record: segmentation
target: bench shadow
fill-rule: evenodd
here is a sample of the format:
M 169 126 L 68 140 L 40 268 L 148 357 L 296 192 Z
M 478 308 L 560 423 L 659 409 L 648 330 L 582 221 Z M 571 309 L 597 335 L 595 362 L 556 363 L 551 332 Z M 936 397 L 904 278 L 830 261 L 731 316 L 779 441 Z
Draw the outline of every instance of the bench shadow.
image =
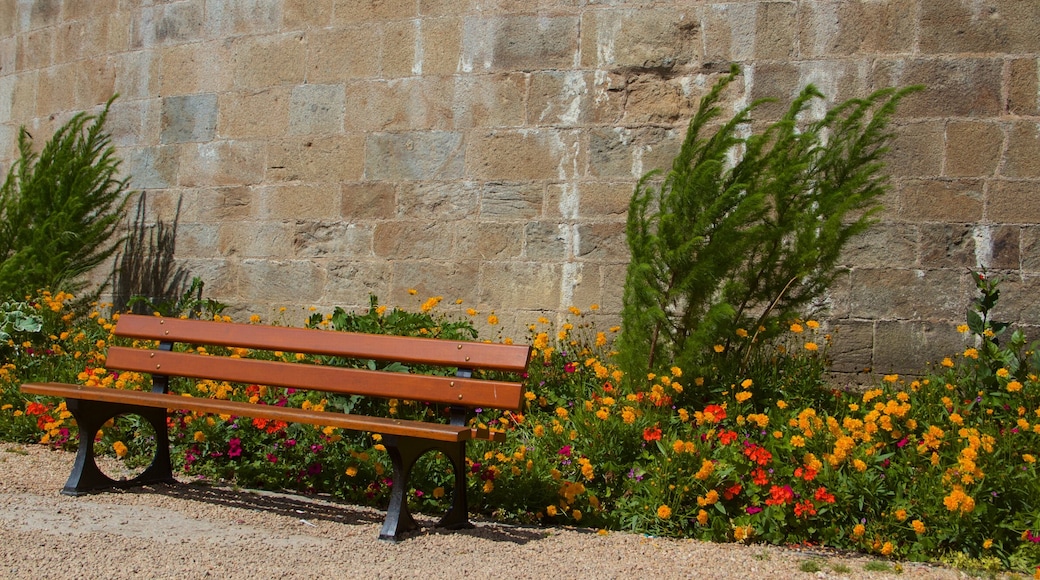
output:
M 386 512 L 352 504 L 340 503 L 330 498 L 313 498 L 294 496 L 287 493 L 244 489 L 237 489 L 193 483 L 178 483 L 153 484 L 110 491 L 114 493 L 149 495 L 161 495 L 182 500 L 273 514 L 310 521 L 324 521 L 347 525 L 382 525 Z M 414 516 L 421 529 L 405 534 L 404 541 L 423 536 L 452 534 L 463 535 L 495 542 L 506 542 L 521 545 L 546 539 L 551 534 L 548 529 L 527 528 L 493 522 L 478 520 L 478 525 L 472 528 L 453 530 L 434 527 L 438 517 L 415 512 Z

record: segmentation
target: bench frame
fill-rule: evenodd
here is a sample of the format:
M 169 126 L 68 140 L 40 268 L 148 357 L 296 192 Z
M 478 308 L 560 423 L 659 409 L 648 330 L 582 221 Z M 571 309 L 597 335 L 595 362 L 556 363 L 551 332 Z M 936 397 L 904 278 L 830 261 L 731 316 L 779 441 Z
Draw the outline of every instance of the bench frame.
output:
M 435 526 L 450 529 L 470 528 L 466 495 L 466 441 L 473 439 L 504 440 L 504 434 L 465 425 L 473 407 L 520 410 L 524 387 L 518 382 L 472 379 L 474 369 L 485 369 L 524 373 L 531 349 L 525 346 L 338 332 L 334 331 L 123 315 L 117 323 L 114 335 L 159 343 L 157 349 L 110 346 L 105 368 L 148 373 L 152 378 L 151 392 L 58 383 L 22 384 L 22 392 L 64 398 L 81 432 L 74 467 L 61 493 L 75 496 L 113 489 L 160 483 L 174 483 L 167 427 L 167 410 L 180 410 L 307 423 L 381 434 L 393 469 L 390 503 L 379 538 L 398 542 L 405 533 L 419 528 L 407 506 L 408 479 L 415 462 L 428 451 L 441 451 L 452 464 L 454 476 L 451 507 Z M 449 404 L 450 422 L 446 424 L 254 404 L 246 402 L 182 396 L 169 392 L 170 376 L 218 380 Z M 141 474 L 129 480 L 114 480 L 98 469 L 94 454 L 94 435 L 112 418 L 128 414 L 142 416 L 156 433 L 156 452 L 151 463 Z M 231 347 L 391 361 L 457 368 L 456 377 L 422 375 L 173 352 L 174 343 Z

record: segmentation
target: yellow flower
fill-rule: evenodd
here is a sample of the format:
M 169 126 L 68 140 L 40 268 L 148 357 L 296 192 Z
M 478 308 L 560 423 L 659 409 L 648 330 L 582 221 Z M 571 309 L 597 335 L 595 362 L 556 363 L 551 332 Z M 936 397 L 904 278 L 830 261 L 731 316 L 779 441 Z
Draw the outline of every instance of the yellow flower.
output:
M 805 349 L 811 351 L 818 351 L 818 345 L 814 342 L 807 342 L 804 346 Z
M 982 548 L 987 550 L 993 547 L 993 540 L 991 539 L 985 539 L 983 543 Z
M 951 368 L 955 365 L 951 358 L 947 357 L 946 357 L 942 360 L 941 365 L 947 368 Z
M 198 442 L 202 442 L 206 440 L 205 434 L 201 431 L 196 431 L 193 436 L 194 441 Z
M 863 460 L 856 458 L 858 459 L 854 459 L 852 463 L 854 468 L 859 472 L 863 472 L 867 469 L 867 465 Z
M 741 338 L 746 338 L 748 335 L 748 331 L 742 328 L 738 328 L 736 331 L 737 336 Z
M 961 415 L 957 413 L 951 413 L 949 417 L 950 422 L 959 425 L 963 425 L 963 419 Z
M 901 522 L 905 520 L 907 517 L 907 513 L 905 509 L 897 509 L 894 515 L 895 515 L 896 519 Z
M 753 381 L 749 378 L 741 382 L 741 387 L 745 388 L 745 389 L 749 388 L 753 385 Z
M 720 344 L 716 344 L 713 348 L 714 352 L 719 353 L 720 353 L 724 352 L 725 348 L 724 346 Z
M 674 378 L 681 378 L 682 376 L 682 370 L 680 367 L 674 366 L 669 370 Z
M 926 528 L 922 521 L 916 519 L 912 521 L 911 525 L 914 530 L 916 534 L 923 534 Z
M 496 325 L 500 322 L 499 321 L 498 317 L 493 313 L 487 317 L 487 320 L 488 324 L 492 325 Z
M 345 470 L 345 474 L 349 477 L 354 477 L 356 476 L 358 472 L 358 468 L 355 466 L 350 466 Z
M 1018 380 L 1013 380 L 1008 383 L 1006 387 L 1007 391 L 1012 392 L 1016 392 L 1022 390 L 1022 385 Z
M 751 398 L 752 394 L 747 391 L 741 391 L 735 395 L 736 400 L 741 403 Z
M 814 330 L 819 328 L 820 324 L 818 321 L 813 320 L 810 320 L 806 321 L 806 326 Z
M 558 407 L 555 411 L 556 415 L 561 418 L 565 420 L 568 416 L 568 410 L 562 407 Z
M 967 358 L 978 359 L 979 355 L 977 349 L 973 348 L 968 348 L 964 351 L 963 356 Z
M 883 381 L 891 383 L 896 383 L 899 379 L 899 375 L 897 374 L 891 374 L 889 375 L 884 375 L 883 380 Z
M 996 371 L 996 376 L 1000 377 L 1001 378 L 1007 378 L 1010 374 L 1007 368 L 1002 367 Z
M 116 441 L 113 445 L 113 449 L 118 457 L 122 458 L 126 456 L 128 452 L 128 448 L 124 443 L 120 441 Z
M 698 511 L 697 520 L 700 525 L 705 525 L 708 523 L 709 515 L 707 511 L 702 509 Z
M 893 550 L 893 544 L 887 540 L 883 545 L 881 549 L 881 554 L 886 556 L 892 554 Z
M 792 446 L 797 447 L 804 447 L 805 441 L 803 437 L 796 435 L 792 436 L 790 441 Z
M 970 330 L 969 329 L 968 325 L 964 324 L 960 324 L 956 328 L 959 333 L 966 333 Z
M 662 504 L 657 510 L 657 514 L 659 518 L 664 519 L 668 519 L 672 515 L 672 511 L 670 507 L 666 505 Z
M 1030 464 L 1035 463 L 1036 460 L 1034 456 L 1030 454 L 1023 454 L 1022 457 L 1023 461 Z
M 796 333 L 800 333 L 804 331 L 804 329 L 801 325 L 797 323 L 793 323 L 790 327 L 791 332 Z
M 852 534 L 855 537 L 862 537 L 865 532 L 865 526 L 861 524 L 856 524 L 853 529 Z
M 550 505 L 546 507 L 546 512 L 549 517 L 553 517 L 557 515 L 557 510 L 556 506 L 552 505 Z
M 442 487 L 437 487 L 433 490 L 432 494 L 434 498 L 439 499 L 444 497 L 445 495 L 445 489 Z
M 490 493 L 492 492 L 494 488 L 494 484 L 492 480 L 486 480 L 483 487 L 483 492 L 486 493 Z

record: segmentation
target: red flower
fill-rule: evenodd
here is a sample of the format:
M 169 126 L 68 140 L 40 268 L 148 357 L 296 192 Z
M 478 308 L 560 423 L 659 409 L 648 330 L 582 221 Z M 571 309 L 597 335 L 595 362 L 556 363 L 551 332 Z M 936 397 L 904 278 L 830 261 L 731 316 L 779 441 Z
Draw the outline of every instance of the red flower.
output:
M 567 373 L 572 373 L 576 372 L 577 368 L 575 364 L 573 363 L 566 363 L 564 366 L 564 371 Z
M 781 487 L 774 485 L 770 489 L 770 498 L 765 500 L 765 505 L 784 505 L 793 502 L 794 498 L 793 490 L 788 486 Z
M 728 431 L 724 430 L 719 433 L 718 437 L 720 442 L 724 445 L 728 445 L 734 442 L 738 438 L 738 434 L 734 431 Z
M 718 422 L 726 418 L 726 412 L 724 407 L 718 405 L 712 404 L 706 406 L 704 410 L 705 415 L 710 415 L 714 418 L 714 422 Z
M 804 500 L 796 504 L 794 508 L 795 515 L 798 517 L 804 517 L 808 518 L 809 516 L 816 515 L 816 509 L 810 500 Z
M 49 410 L 48 406 L 41 403 L 35 402 L 30 402 L 26 404 L 25 414 L 30 415 L 43 415 Z
M 772 454 L 763 447 L 753 444 L 743 449 L 743 454 L 751 460 L 761 466 L 767 465 L 772 459 Z
M 760 468 L 755 468 L 752 472 L 753 481 L 756 485 L 763 486 L 769 483 L 768 475 L 766 471 L 759 467 Z
M 724 490 L 723 495 L 724 499 L 729 500 L 739 495 L 742 490 L 742 486 L 739 482 L 729 487 Z
M 828 493 L 825 487 L 819 487 L 816 491 L 814 495 L 814 500 L 821 501 L 827 503 L 835 503 L 835 495 Z
M 662 439 L 662 431 L 659 427 L 655 426 L 656 427 L 644 429 L 643 438 L 646 441 L 656 441 Z
M 815 478 L 817 474 L 817 470 L 807 467 L 801 467 L 801 466 L 795 469 L 794 475 L 807 481 L 811 481 Z

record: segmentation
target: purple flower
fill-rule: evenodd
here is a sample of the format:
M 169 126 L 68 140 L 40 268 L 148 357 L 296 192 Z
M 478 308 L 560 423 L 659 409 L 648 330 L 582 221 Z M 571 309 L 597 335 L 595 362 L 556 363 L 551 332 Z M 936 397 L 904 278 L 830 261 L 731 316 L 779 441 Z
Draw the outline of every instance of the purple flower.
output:
M 229 441 L 228 458 L 239 458 L 242 454 L 241 439 L 237 438 L 231 438 Z
M 562 456 L 569 457 L 571 456 L 572 448 L 570 445 L 564 445 L 558 452 L 558 454 Z
M 758 513 L 762 511 L 762 508 L 757 506 L 751 506 L 747 508 L 746 507 L 746 512 L 748 515 L 752 515 Z

